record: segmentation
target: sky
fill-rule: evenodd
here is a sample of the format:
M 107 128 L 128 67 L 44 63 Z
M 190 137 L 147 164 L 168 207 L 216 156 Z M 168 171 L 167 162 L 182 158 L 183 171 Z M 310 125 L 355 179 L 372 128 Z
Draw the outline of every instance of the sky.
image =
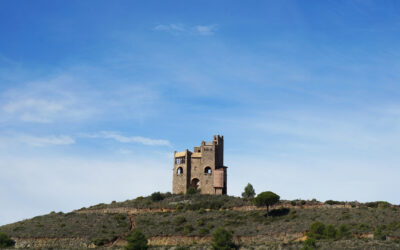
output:
M 307 199 L 353 201 L 387 201 L 399 205 L 400 114 L 400 1 L 312 1 L 137 1 L 69 0 L 53 1 L 5 0 L 0 3 L 0 211 L 0 225 L 55 211 L 66 212 L 104 202 L 122 201 L 157 191 L 170 192 L 172 188 L 173 151 L 193 150 L 202 140 L 211 141 L 214 134 L 222 134 L 225 140 L 225 164 L 228 168 L 228 195 L 240 196 L 247 183 L 251 183 L 257 192 L 271 190 L 284 199 Z

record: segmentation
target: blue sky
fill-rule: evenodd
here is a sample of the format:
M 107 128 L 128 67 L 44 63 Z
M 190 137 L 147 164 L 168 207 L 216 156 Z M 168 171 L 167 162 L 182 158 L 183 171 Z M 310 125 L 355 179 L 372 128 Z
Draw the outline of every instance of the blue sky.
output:
M 399 204 L 400 116 L 400 3 L 396 1 L 102 1 L 19 1 L 0 2 L 0 194 L 3 201 L 0 207 L 0 225 L 52 211 L 68 211 L 102 202 L 121 201 L 157 191 L 171 191 L 173 150 L 189 149 L 219 133 L 225 136 L 225 159 L 228 170 L 228 194 L 238 196 L 249 181 L 259 191 L 272 190 L 285 199 L 353 200 L 364 201 L 384 200 Z

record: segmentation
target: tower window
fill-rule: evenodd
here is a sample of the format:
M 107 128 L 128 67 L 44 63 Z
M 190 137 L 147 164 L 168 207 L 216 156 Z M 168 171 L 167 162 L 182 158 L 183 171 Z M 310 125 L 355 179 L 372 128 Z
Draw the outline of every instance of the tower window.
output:
M 211 175 L 212 173 L 212 169 L 210 167 L 206 167 L 204 170 L 204 173 L 207 174 Z
M 185 158 L 183 157 L 178 157 L 180 158 L 175 158 L 175 164 L 184 164 L 185 162 Z
M 180 166 L 177 170 L 177 175 L 182 175 L 183 173 L 183 168 L 181 167 Z

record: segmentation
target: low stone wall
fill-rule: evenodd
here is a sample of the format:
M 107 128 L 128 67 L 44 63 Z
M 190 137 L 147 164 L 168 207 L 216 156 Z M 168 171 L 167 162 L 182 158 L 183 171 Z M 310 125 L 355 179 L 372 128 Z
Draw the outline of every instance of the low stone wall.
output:
M 169 212 L 175 212 L 175 209 L 163 208 L 152 209 L 144 208 L 138 208 L 120 207 L 118 208 L 106 208 L 78 210 L 73 211 L 76 213 L 120 213 L 135 214 L 148 213 Z M 293 209 L 305 209 L 322 208 L 326 209 L 349 208 L 354 208 L 348 204 L 338 205 L 340 204 L 334 205 L 323 204 L 309 205 L 300 205 L 294 206 L 290 204 L 278 204 L 280 205 L 271 206 L 271 209 L 279 208 L 283 207 Z M 226 210 L 239 211 L 248 211 L 265 210 L 265 207 L 247 206 L 240 206 L 236 207 L 233 207 Z M 209 209 L 205 209 L 208 211 Z

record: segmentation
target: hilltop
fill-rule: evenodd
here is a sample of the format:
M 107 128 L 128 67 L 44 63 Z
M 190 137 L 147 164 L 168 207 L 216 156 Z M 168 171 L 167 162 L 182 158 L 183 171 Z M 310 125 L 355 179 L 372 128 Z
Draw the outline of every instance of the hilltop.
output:
M 175 246 L 185 246 L 195 248 L 209 248 L 212 231 L 221 226 L 233 232 L 235 242 L 244 249 L 256 248 L 261 249 L 281 247 L 291 249 L 299 249 L 306 238 L 306 232 L 310 230 L 310 225 L 318 221 L 326 225 L 332 225 L 343 235 L 334 239 L 321 239 L 317 241 L 317 246 L 324 248 L 372 248 L 387 249 L 400 248 L 400 207 L 386 202 L 374 202 L 366 203 L 306 200 L 281 201 L 272 208 L 270 216 L 266 216 L 265 208 L 254 207 L 251 200 L 229 196 L 199 195 L 178 195 L 155 193 L 151 196 L 138 198 L 121 202 L 113 202 L 109 204 L 100 204 L 86 208 L 82 208 L 69 213 L 52 213 L 0 227 L 0 231 L 12 237 L 16 248 L 53 248 L 62 249 L 103 248 L 107 247 L 122 248 L 126 244 L 125 237 L 135 228 L 140 229 L 147 237 L 151 246 L 155 248 L 169 248 Z

